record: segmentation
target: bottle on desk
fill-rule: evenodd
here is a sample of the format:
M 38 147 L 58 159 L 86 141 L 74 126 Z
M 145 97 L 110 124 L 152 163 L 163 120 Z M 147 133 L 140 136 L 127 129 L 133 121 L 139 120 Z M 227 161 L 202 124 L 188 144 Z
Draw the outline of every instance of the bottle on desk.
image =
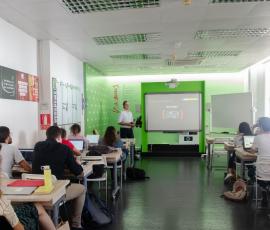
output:
M 42 166 L 41 168 L 44 172 L 44 186 L 42 186 L 37 189 L 36 189 L 35 193 L 43 194 L 47 194 L 51 192 L 53 189 L 52 176 L 50 166 Z

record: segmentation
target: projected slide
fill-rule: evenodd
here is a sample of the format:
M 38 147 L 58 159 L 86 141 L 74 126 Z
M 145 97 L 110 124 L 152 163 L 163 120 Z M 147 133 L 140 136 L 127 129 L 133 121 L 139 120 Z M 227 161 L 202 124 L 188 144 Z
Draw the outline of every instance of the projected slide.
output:
M 149 131 L 199 131 L 201 128 L 201 95 L 198 93 L 177 93 L 172 94 L 149 94 L 145 95 L 145 100 L 146 130 Z

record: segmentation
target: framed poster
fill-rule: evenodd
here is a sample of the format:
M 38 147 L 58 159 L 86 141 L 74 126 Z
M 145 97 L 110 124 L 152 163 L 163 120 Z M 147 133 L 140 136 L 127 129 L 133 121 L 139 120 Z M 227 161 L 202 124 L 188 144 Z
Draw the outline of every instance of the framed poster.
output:
M 0 70 L 0 97 L 6 99 L 16 99 L 16 71 L 5 67 L 1 67 Z
M 29 99 L 28 82 L 28 75 L 24 73 L 20 72 L 17 72 L 16 76 L 17 80 L 17 85 L 16 89 L 17 91 L 17 100 L 19 100 L 28 101 Z

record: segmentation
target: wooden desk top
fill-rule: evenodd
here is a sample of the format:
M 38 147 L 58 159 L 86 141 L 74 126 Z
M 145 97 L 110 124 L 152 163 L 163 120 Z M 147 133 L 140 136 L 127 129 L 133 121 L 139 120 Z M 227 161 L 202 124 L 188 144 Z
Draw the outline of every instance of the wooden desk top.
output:
M 122 151 L 119 147 L 117 150 L 111 153 L 106 154 L 102 155 L 107 158 L 106 159 L 107 163 L 113 163 L 117 162 L 121 159 L 122 153 Z
M 62 197 L 66 194 L 66 186 L 71 182 L 68 180 L 58 180 L 54 185 L 54 189 L 50 194 L 42 195 L 30 194 L 32 195 L 3 195 L 4 197 L 12 202 L 18 202 L 16 203 L 27 202 L 35 202 L 48 204 L 52 205 L 54 204 Z M 2 183 L 4 186 L 8 184 L 9 182 L 14 181 L 11 179 L 2 179 Z
M 257 155 L 255 154 L 250 153 L 246 151 L 241 147 L 239 148 L 235 148 L 235 152 L 237 157 L 242 160 L 249 161 L 256 161 L 257 157 Z
M 224 142 L 224 149 L 228 151 L 232 151 L 236 148 L 235 147 L 234 143 L 228 142 Z
M 206 137 L 206 140 L 207 144 L 213 144 L 215 139 L 216 138 L 211 137 L 207 136 L 209 137 Z

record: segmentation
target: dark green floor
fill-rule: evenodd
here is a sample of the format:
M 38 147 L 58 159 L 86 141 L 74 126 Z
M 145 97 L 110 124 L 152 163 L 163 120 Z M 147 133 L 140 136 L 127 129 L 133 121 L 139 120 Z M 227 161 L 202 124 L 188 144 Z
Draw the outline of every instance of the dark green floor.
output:
M 144 159 L 136 165 L 143 168 L 152 179 L 142 182 L 133 182 L 125 183 L 122 193 L 115 203 L 111 204 L 115 215 L 113 223 L 104 229 L 109 230 L 176 230 L 178 229 L 185 230 L 262 230 L 270 228 L 270 210 L 265 210 L 255 211 L 253 202 L 239 203 L 234 203 L 227 201 L 220 197 L 224 189 L 223 184 L 223 171 L 215 171 L 209 174 L 205 167 L 205 162 L 198 158 L 153 158 L 149 159 Z

